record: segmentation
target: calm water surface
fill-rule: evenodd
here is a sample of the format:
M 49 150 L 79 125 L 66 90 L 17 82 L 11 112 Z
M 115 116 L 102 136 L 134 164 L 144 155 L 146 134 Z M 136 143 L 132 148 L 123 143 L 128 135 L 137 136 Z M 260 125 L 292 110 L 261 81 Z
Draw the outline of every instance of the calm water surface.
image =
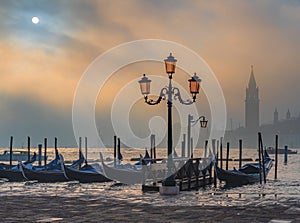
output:
M 157 193 L 142 193 L 140 185 L 127 186 L 121 185 L 116 185 L 113 182 L 105 183 L 81 184 L 77 182 L 70 182 L 45 184 L 33 182 L 11 183 L 0 179 L 0 196 L 11 195 L 22 195 L 29 196 L 33 194 L 36 196 L 51 196 L 80 197 L 83 195 L 89 195 L 104 199 L 111 198 L 119 200 L 124 200 L 134 203 L 144 203 L 154 205 L 191 205 L 218 205 L 226 206 L 254 204 L 259 205 L 267 205 L 293 198 L 300 199 L 300 149 L 297 154 L 289 155 L 287 165 L 283 165 L 283 155 L 279 155 L 278 176 L 278 180 L 274 181 L 274 165 L 268 176 L 267 184 L 263 185 L 256 184 L 232 188 L 225 188 L 224 185 L 219 185 L 215 188 L 211 186 L 195 191 L 191 191 L 181 192 L 180 195 L 171 197 L 165 196 L 161 196 Z M 128 149 L 122 149 L 122 153 L 124 158 L 124 163 L 129 162 L 131 157 L 138 157 L 140 153 L 143 154 L 144 150 Z M 77 149 L 66 148 L 59 150 L 68 162 L 77 159 L 78 154 Z M 257 153 L 256 149 L 243 149 L 243 158 L 257 158 Z M 90 160 L 99 160 L 99 149 L 89 149 L 88 156 Z M 238 158 L 238 149 L 230 149 L 230 158 Z M 112 157 L 111 149 L 101 150 L 106 157 Z M 158 157 L 164 157 L 166 149 L 158 149 Z M 199 156 L 203 154 L 202 148 L 195 151 L 195 156 Z M 230 169 L 234 166 L 238 168 L 238 162 L 229 162 Z M 49 149 L 49 159 L 54 157 L 53 149 Z M 274 154 L 269 156 L 274 158 Z M 1 148 L 0 152 L 5 150 Z

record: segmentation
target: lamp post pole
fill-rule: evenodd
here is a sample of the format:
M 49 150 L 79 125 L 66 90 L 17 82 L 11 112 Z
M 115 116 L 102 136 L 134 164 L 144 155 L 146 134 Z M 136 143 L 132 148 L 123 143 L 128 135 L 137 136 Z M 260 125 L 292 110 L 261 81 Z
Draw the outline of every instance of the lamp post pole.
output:
M 172 129 L 172 85 L 171 80 L 173 80 L 169 77 L 168 96 L 168 103 L 167 101 L 168 109 L 168 161 L 167 165 L 168 171 L 168 175 L 169 177 L 173 176 L 172 173 L 172 162 L 173 164 L 172 155 L 173 146 Z M 169 179 L 169 181 L 167 177 L 167 179 L 164 183 L 165 185 L 166 181 L 167 181 L 171 184 L 176 183 L 175 180 L 176 179 Z M 172 186 L 176 186 L 174 185 L 169 185 Z
M 165 61 L 166 72 L 169 78 L 169 82 L 168 86 L 161 89 L 160 95 L 157 100 L 149 99 L 148 96 L 150 93 L 150 86 L 151 80 L 148 79 L 144 73 L 142 78 L 139 82 L 142 94 L 144 95 L 144 99 L 147 104 L 152 105 L 157 105 L 163 100 L 167 99 L 168 113 L 168 140 L 167 151 L 168 156 L 167 169 L 168 167 L 167 177 L 162 183 L 163 186 L 176 186 L 176 182 L 173 173 L 172 175 L 173 161 L 172 153 L 173 151 L 172 128 L 172 113 L 173 95 L 175 100 L 179 100 L 180 104 L 189 105 L 195 102 L 196 96 L 199 92 L 200 84 L 201 80 L 199 78 L 195 73 L 189 81 L 190 92 L 192 95 L 193 100 L 189 99 L 185 101 L 181 98 L 180 89 L 172 86 L 172 77 L 175 72 L 175 69 L 177 60 L 173 57 L 171 53 L 170 53 L 169 57 L 163 61 Z
M 188 158 L 190 158 L 193 153 L 193 149 L 191 145 L 191 126 L 193 122 L 194 126 L 200 119 L 200 124 L 201 128 L 206 128 L 207 126 L 208 120 L 206 120 L 205 116 L 200 116 L 197 120 L 193 120 L 193 116 L 189 114 L 188 117 L 188 132 L 187 130 L 188 137 L 187 135 L 188 141 Z
M 193 116 L 189 114 L 188 117 L 188 124 L 187 139 L 187 153 L 188 153 L 187 155 L 189 159 L 191 156 L 191 121 L 193 120 Z

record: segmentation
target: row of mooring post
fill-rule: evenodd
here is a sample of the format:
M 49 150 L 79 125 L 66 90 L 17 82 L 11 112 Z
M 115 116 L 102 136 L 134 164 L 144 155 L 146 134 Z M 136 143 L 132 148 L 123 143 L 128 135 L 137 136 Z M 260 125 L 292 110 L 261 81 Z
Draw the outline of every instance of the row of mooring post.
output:
M 264 150 L 263 142 L 261 133 L 258 133 L 258 146 L 259 158 L 258 160 L 261 167 L 262 171 L 260 171 L 260 182 L 262 185 L 262 182 L 266 183 L 265 157 Z M 220 165 L 220 168 L 223 168 L 223 138 L 220 138 L 220 143 L 214 139 L 212 141 L 212 152 L 214 153 L 215 157 L 216 166 Z M 278 177 L 278 135 L 276 135 L 275 138 L 275 174 L 274 179 L 276 180 Z M 239 138 L 239 168 L 243 167 L 242 166 L 243 158 L 243 140 Z M 226 147 L 226 157 L 225 162 L 226 160 L 225 169 L 228 170 L 229 168 L 229 164 L 230 158 L 229 160 L 230 150 L 230 144 L 231 143 L 227 142 Z M 287 164 L 288 158 L 288 148 L 289 147 L 285 146 L 284 153 L 284 164 Z M 206 139 L 204 149 L 204 157 L 208 156 L 207 155 L 207 146 L 208 142 Z M 215 187 L 217 185 L 216 176 L 214 176 L 214 183 Z M 217 142 L 217 146 L 216 148 L 216 144 Z M 220 158 L 219 156 L 220 153 Z
M 11 136 L 10 139 L 10 143 L 9 147 L 10 152 L 9 163 L 10 168 L 12 167 L 13 155 L 13 136 Z M 48 140 L 47 138 L 44 138 L 44 157 L 43 155 L 44 166 L 46 166 L 47 158 Z M 31 139 L 28 135 L 27 140 L 27 161 L 30 161 L 31 157 Z M 38 165 L 41 166 L 42 164 L 42 150 L 43 144 L 38 144 Z M 55 136 L 54 148 L 56 153 L 57 153 L 57 139 Z

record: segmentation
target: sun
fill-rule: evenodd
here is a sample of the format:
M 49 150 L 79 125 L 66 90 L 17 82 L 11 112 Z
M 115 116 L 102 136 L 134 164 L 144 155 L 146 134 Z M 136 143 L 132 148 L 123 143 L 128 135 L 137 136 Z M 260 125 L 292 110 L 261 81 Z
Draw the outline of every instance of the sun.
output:
M 37 24 L 39 23 L 39 18 L 37 17 L 32 17 L 32 23 Z

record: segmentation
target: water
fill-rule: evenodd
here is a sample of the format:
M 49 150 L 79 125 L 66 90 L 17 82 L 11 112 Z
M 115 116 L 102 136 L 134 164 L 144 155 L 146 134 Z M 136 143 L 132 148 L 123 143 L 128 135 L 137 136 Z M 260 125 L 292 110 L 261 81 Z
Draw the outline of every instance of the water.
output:
M 182 192 L 177 196 L 172 197 L 166 196 L 160 196 L 159 193 L 142 193 L 140 185 L 134 185 L 130 186 L 120 185 L 115 186 L 115 182 L 103 183 L 81 184 L 77 182 L 54 183 L 46 184 L 31 182 L 11 183 L 13 182 L 0 181 L 0 196 L 10 195 L 11 196 L 20 195 L 29 196 L 33 194 L 36 196 L 43 196 L 82 197 L 83 200 L 85 195 L 89 195 L 104 199 L 111 198 L 122 201 L 123 199 L 127 202 L 149 204 L 159 206 L 171 205 L 198 206 L 203 206 L 207 205 L 214 206 L 240 206 L 252 204 L 265 206 L 270 204 L 274 204 L 289 199 L 300 199 L 300 149 L 297 154 L 289 155 L 287 165 L 283 164 L 283 155 L 279 154 L 278 176 L 278 180 L 274 181 L 274 165 L 268 176 L 267 184 L 263 185 L 255 184 L 232 188 L 225 188 L 222 184 L 215 188 L 212 186 L 194 191 L 188 191 Z M 124 158 L 124 163 L 129 162 L 131 157 L 138 157 L 140 153 L 144 155 L 144 150 L 128 149 L 122 149 L 122 153 Z M 77 159 L 78 155 L 77 149 L 66 148 L 60 150 L 68 162 Z M 257 158 L 257 149 L 243 149 L 243 158 Z M 89 149 L 88 157 L 92 160 L 99 160 L 99 149 Z M 230 149 L 230 158 L 234 159 L 238 159 L 238 149 Z M 112 156 L 111 149 L 104 149 L 105 158 Z M 162 157 L 166 153 L 166 149 L 158 149 L 158 157 Z M 229 167 L 233 169 L 233 166 L 238 167 L 238 162 L 229 162 Z M 195 156 L 198 156 L 204 152 L 200 149 L 195 150 Z M 49 159 L 54 157 L 53 149 L 49 149 Z M 270 155 L 273 159 L 275 155 Z M 226 152 L 223 152 L 224 158 Z M 224 161 L 223 167 L 226 165 Z

